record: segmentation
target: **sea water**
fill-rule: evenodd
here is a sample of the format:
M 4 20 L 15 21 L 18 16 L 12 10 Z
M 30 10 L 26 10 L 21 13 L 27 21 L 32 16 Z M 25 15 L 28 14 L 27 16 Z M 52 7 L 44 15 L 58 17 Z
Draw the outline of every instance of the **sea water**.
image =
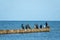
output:
M 47 22 L 50 27 L 50 32 L 44 32 L 32 33 L 20 34 L 0 34 L 0 40 L 60 40 L 60 21 L 48 21 Z M 45 25 L 45 23 L 46 21 L 0 21 L 0 30 L 6 30 L 17 29 L 21 29 L 21 24 L 24 24 L 24 28 L 26 24 L 29 24 L 32 29 L 34 28 L 34 24 L 38 24 L 39 28 L 41 24 L 44 25 Z

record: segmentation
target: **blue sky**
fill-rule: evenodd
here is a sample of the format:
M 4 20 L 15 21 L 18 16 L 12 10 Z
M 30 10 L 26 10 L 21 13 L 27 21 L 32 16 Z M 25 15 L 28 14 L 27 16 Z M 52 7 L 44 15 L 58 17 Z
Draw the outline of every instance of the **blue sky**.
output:
M 0 0 L 0 20 L 10 20 L 23 21 L 27 21 L 25 20 L 32 21 L 43 21 L 47 20 L 50 21 L 60 21 L 60 0 Z

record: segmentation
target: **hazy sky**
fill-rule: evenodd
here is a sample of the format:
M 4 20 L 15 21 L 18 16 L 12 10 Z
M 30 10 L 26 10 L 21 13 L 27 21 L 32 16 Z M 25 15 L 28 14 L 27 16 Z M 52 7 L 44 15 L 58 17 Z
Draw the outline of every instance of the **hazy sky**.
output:
M 17 21 L 21 20 L 19 21 L 24 20 L 29 20 L 27 21 L 31 20 L 35 20 L 37 21 L 40 20 L 38 21 L 45 20 L 49 20 L 47 21 L 52 20 L 60 20 L 60 0 L 0 0 L 0 20 L 17 20 Z

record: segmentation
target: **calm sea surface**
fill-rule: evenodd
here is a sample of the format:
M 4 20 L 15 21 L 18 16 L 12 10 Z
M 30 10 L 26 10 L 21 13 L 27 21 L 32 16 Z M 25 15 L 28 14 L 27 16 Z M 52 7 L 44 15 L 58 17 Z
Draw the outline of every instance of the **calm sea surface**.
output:
M 0 40 L 60 40 L 60 21 L 47 21 L 50 27 L 50 32 L 45 32 L 33 33 L 21 34 L 6 34 L 0 35 Z M 21 29 L 21 24 L 24 24 L 24 26 L 27 24 L 29 24 L 32 29 L 34 26 L 34 24 L 38 24 L 39 27 L 41 25 L 39 24 L 45 25 L 45 21 L 0 21 L 0 30 L 4 30 L 9 29 L 9 30 L 14 29 Z

